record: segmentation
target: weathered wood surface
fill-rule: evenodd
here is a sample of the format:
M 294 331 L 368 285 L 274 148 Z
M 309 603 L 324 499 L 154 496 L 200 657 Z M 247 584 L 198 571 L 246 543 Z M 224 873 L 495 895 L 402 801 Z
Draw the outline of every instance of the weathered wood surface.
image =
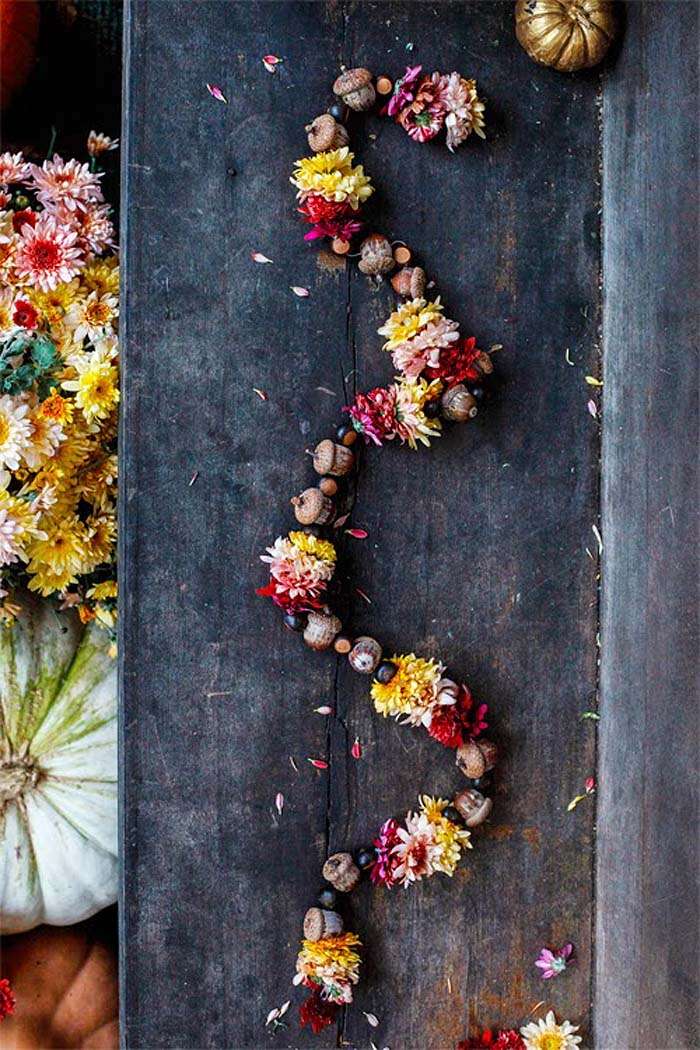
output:
M 598 73 L 566 78 L 533 65 L 515 42 L 510 3 L 409 4 L 138 3 L 129 11 L 124 167 L 126 260 L 122 514 L 122 665 L 124 822 L 123 1033 L 128 1047 L 368 1046 L 370 1039 L 393 1050 L 444 1050 L 478 1024 L 520 1023 L 542 998 L 589 1032 L 594 808 L 590 799 L 568 815 L 566 805 L 593 770 L 595 726 L 580 720 L 596 693 L 598 437 L 583 376 L 598 369 L 599 288 Z M 417 792 L 451 792 L 461 783 L 448 754 L 428 738 L 373 715 L 366 682 L 348 674 L 343 660 L 311 655 L 252 590 L 266 579 L 257 554 L 293 521 L 286 501 L 312 477 L 303 449 L 336 421 L 344 390 L 364 389 L 392 375 L 375 330 L 393 306 L 389 287 L 374 288 L 352 267 L 333 266 L 304 242 L 288 179 L 293 160 L 307 152 L 303 125 L 330 102 L 329 89 L 341 61 L 397 75 L 407 61 L 474 74 L 488 101 L 489 137 L 450 156 L 442 145 L 418 147 L 391 123 L 374 117 L 353 125 L 353 144 L 379 188 L 371 211 L 379 227 L 418 251 L 449 310 L 485 346 L 500 341 L 501 393 L 472 426 L 452 431 L 427 452 L 390 448 L 368 455 L 354 520 L 371 534 L 363 544 L 343 540 L 343 571 L 374 600 L 370 607 L 355 595 L 347 611 L 352 624 L 401 649 L 440 657 L 491 704 L 493 726 L 506 751 L 493 821 L 458 876 L 387 894 L 363 886 L 348 903 L 348 920 L 367 944 L 358 1000 L 339 1028 L 316 1037 L 290 1029 L 263 1030 L 267 1010 L 288 998 L 301 924 L 328 850 L 361 844 L 385 817 L 415 805 Z M 565 979 L 543 987 L 533 963 L 541 944 L 575 941 L 579 964 Z M 261 65 L 267 51 L 285 58 L 273 77 Z M 338 710 L 330 725 L 311 711 L 322 702 Z M 221 84 L 229 105 L 210 99 L 205 82 Z M 331 772 L 315 773 L 305 757 L 327 757 Z M 250 250 L 264 251 L 275 265 L 252 264 Z M 364 745 L 360 762 L 348 756 L 355 735 Z M 279 822 L 272 806 L 278 790 L 287 800 Z M 382 1027 L 370 1030 L 361 1011 L 374 1011 Z M 294 298 L 291 284 L 309 286 L 309 299 Z
M 698 362 L 698 104 L 697 57 L 698 17 L 697 4 L 630 4 L 625 45 L 606 85 L 603 115 L 605 287 L 604 336 L 605 375 L 602 495 L 604 533 L 600 750 L 600 795 L 598 821 L 596 1044 L 602 1050 L 637 1047 L 682 1050 L 700 1046 L 698 1023 L 698 820 L 697 769 L 699 749 L 697 707 L 698 659 Z

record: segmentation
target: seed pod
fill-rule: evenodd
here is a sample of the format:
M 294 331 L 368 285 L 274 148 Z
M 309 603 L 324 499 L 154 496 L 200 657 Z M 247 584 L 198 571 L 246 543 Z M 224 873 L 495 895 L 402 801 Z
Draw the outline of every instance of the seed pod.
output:
M 324 439 L 315 448 L 313 454 L 313 466 L 317 473 L 324 475 L 344 476 L 352 470 L 354 463 L 354 454 L 351 450 L 328 439 Z
M 369 636 L 361 636 L 356 639 L 352 648 L 348 655 L 348 660 L 354 671 L 363 674 L 372 674 L 380 664 L 382 656 L 382 649 L 379 643 Z
M 322 870 L 323 877 L 340 892 L 349 892 L 356 886 L 359 881 L 361 874 L 350 853 L 342 852 L 332 855 L 325 863 Z
M 372 81 L 372 75 L 370 71 L 362 67 L 358 67 L 346 71 L 337 78 L 333 85 L 333 93 L 341 99 L 351 109 L 355 111 L 365 111 L 371 108 L 375 101 L 376 94 Z
M 464 743 L 457 749 L 456 758 L 456 764 L 465 775 L 471 779 L 478 779 L 495 766 L 498 753 L 497 746 L 488 740 L 472 740 Z
M 352 647 L 352 640 L 347 634 L 338 634 L 334 641 L 333 647 L 336 652 L 342 655 L 349 653 Z
M 322 651 L 331 647 L 336 636 L 342 628 L 342 622 L 334 614 L 313 610 L 308 613 L 307 624 L 303 633 L 304 640 L 309 647 L 318 651 Z
M 453 805 L 461 815 L 467 827 L 475 827 L 484 822 L 492 810 L 492 800 L 484 797 L 481 793 L 473 789 L 465 789 L 453 798 Z
M 360 258 L 358 267 L 362 273 L 372 276 L 380 275 L 389 272 L 395 268 L 395 262 L 390 242 L 383 235 L 374 233 L 365 238 L 360 247 Z
M 446 390 L 441 399 L 441 410 L 444 418 L 457 422 L 464 422 L 477 415 L 477 401 L 462 384 L 458 384 Z
M 349 134 L 343 125 L 337 122 L 331 114 L 325 113 L 315 118 L 310 124 L 305 127 L 310 148 L 315 152 L 323 152 L 340 148 L 347 145 L 349 141 Z
M 319 483 L 319 490 L 325 495 L 330 497 L 336 495 L 338 491 L 338 483 L 333 478 L 327 477 L 323 477 Z
M 389 77 L 382 75 L 377 78 L 376 87 L 377 92 L 382 95 L 387 95 L 392 93 L 393 89 L 393 82 Z
M 299 495 L 292 498 L 290 502 L 294 508 L 294 513 L 297 521 L 305 525 L 329 523 L 333 516 L 333 504 L 329 497 L 325 495 L 317 488 L 308 488 Z
M 494 371 L 493 363 L 489 354 L 481 350 L 473 363 L 478 368 L 482 375 L 489 375 Z
M 377 668 L 375 676 L 376 680 L 382 684 L 388 684 L 396 674 L 398 670 L 397 664 L 390 660 L 383 660 Z
M 343 924 L 341 916 L 337 912 L 315 907 L 308 909 L 304 918 L 303 927 L 304 939 L 311 941 L 317 941 L 323 938 L 342 932 Z
M 413 299 L 422 297 L 425 290 L 426 280 L 425 271 L 420 267 L 404 267 L 396 274 L 391 279 L 392 286 L 395 292 L 403 297 Z

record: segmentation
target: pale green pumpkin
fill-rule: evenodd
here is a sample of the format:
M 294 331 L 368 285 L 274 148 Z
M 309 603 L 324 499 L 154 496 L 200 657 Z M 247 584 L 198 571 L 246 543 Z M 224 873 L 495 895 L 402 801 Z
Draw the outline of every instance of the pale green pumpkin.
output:
M 16 933 L 43 923 L 66 926 L 86 918 L 117 899 L 117 780 L 116 669 L 107 634 L 93 625 L 84 629 L 74 612 L 59 614 L 50 603 L 22 597 L 23 612 L 13 628 L 0 628 L 0 933 Z

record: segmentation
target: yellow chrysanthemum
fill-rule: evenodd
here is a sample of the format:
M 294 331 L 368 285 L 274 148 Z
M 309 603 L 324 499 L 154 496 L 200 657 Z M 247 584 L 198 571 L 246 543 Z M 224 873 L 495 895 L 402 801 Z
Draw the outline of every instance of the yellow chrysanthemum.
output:
M 97 601 L 101 601 L 111 599 L 116 599 L 118 592 L 118 583 L 114 580 L 108 580 L 94 586 L 89 589 L 86 596 Z
M 439 296 L 436 300 L 428 302 L 424 299 L 420 298 L 412 300 L 401 305 L 398 310 L 393 312 L 383 326 L 378 329 L 378 334 L 388 337 L 383 345 L 383 349 L 390 351 L 410 339 L 431 322 L 439 318 L 443 310 Z
M 352 208 L 357 209 L 373 192 L 373 188 L 361 165 L 353 166 L 354 155 L 346 146 L 336 150 L 323 152 L 298 160 L 290 180 L 299 190 L 298 196 L 302 198 L 311 193 L 318 194 L 328 201 L 348 202 Z
M 429 381 L 422 379 L 401 377 L 394 383 L 397 393 L 395 410 L 397 423 L 396 428 L 397 436 L 415 450 L 419 441 L 428 448 L 432 437 L 439 436 L 442 428 L 440 419 L 427 417 L 423 410 L 426 403 L 438 397 L 442 390 L 442 383 L 438 380 Z
M 58 284 L 55 289 L 46 292 L 36 288 L 29 290 L 28 297 L 39 313 L 42 319 L 51 328 L 59 326 L 68 309 L 81 298 L 82 294 L 79 278 L 75 278 L 69 282 Z
M 44 534 L 38 529 L 39 516 L 30 501 L 12 496 L 6 489 L 0 489 L 0 566 L 9 565 L 18 561 L 28 561 L 26 546 L 32 538 Z
M 62 397 L 54 386 L 49 396 L 36 408 L 36 415 L 41 417 L 50 422 L 65 426 L 71 422 L 74 410 L 74 406 L 72 400 Z
M 361 946 L 360 938 L 354 933 L 347 932 L 313 941 L 303 940 L 297 963 L 297 969 L 306 975 L 311 976 L 319 970 L 326 979 L 356 983 L 359 977 L 360 956 L 355 949 Z
M 426 795 L 419 796 L 420 811 L 434 828 L 434 837 L 435 843 L 439 848 L 439 852 L 433 862 L 434 869 L 452 877 L 461 858 L 461 852 L 463 848 L 472 848 L 470 840 L 471 836 L 468 829 L 459 827 L 443 815 L 443 811 L 449 804 L 447 800 Z
M 111 256 L 106 259 L 97 259 L 87 262 L 80 274 L 80 283 L 88 293 L 95 291 L 101 296 L 105 294 L 118 294 L 119 288 L 119 265 L 117 256 Z
M 116 541 L 117 525 L 114 513 L 90 517 L 86 523 L 83 545 L 85 550 L 85 557 L 80 566 L 80 571 L 86 573 L 93 571 L 98 565 L 110 561 L 114 553 L 114 546 Z
M 311 534 L 300 531 L 290 531 L 289 538 L 296 548 L 303 553 L 311 554 L 326 561 L 335 562 L 337 557 L 336 549 L 330 541 L 320 539 Z
M 80 570 L 81 565 L 86 559 L 85 529 L 79 518 L 75 515 L 66 514 L 59 517 L 52 514 L 43 516 L 41 523 L 45 534 L 43 538 L 34 538 L 28 543 L 27 548 L 30 559 L 28 570 L 31 574 L 47 569 L 52 574 L 59 576 L 67 575 L 71 577 Z
M 62 388 L 76 393 L 75 400 L 88 422 L 106 418 L 119 400 L 118 371 L 109 354 L 98 350 L 92 352 L 73 356 L 71 360 L 77 374 L 77 378 L 63 381 Z
M 376 711 L 385 717 L 410 713 L 414 707 L 428 708 L 437 695 L 437 685 L 441 677 L 443 669 L 441 664 L 432 660 L 424 660 L 411 653 L 406 655 L 394 655 L 391 660 L 398 668 L 393 678 L 386 685 L 375 679 L 372 683 L 371 694 Z
M 30 574 L 28 585 L 29 590 L 38 592 L 43 597 L 48 597 L 53 594 L 62 592 L 72 583 L 76 582 L 75 574 L 69 570 L 58 572 L 43 564 L 38 564 L 33 568 L 28 570 Z
M 81 495 L 84 499 L 96 506 L 102 507 L 113 500 L 116 495 L 116 490 L 118 463 L 116 454 L 112 453 L 105 455 L 101 455 L 95 463 L 81 469 L 79 473 L 78 483 Z

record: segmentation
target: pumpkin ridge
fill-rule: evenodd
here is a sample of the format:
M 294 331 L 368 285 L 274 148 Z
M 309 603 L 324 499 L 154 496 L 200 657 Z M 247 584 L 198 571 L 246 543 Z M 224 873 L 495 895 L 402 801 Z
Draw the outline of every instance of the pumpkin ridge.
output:
M 55 804 L 49 796 L 38 786 L 35 793 L 41 795 L 43 800 L 60 818 L 63 821 L 78 834 L 83 841 L 88 842 L 93 849 L 105 856 L 112 858 L 115 855 L 109 851 L 90 835 L 81 828 Z
M 26 834 L 30 855 L 29 865 L 30 873 L 30 888 L 32 892 L 38 895 L 40 901 L 42 912 L 45 905 L 44 895 L 36 852 L 32 835 L 31 823 L 26 809 L 26 805 L 23 798 L 19 797 L 14 804 L 18 810 L 21 822 L 26 830 Z

